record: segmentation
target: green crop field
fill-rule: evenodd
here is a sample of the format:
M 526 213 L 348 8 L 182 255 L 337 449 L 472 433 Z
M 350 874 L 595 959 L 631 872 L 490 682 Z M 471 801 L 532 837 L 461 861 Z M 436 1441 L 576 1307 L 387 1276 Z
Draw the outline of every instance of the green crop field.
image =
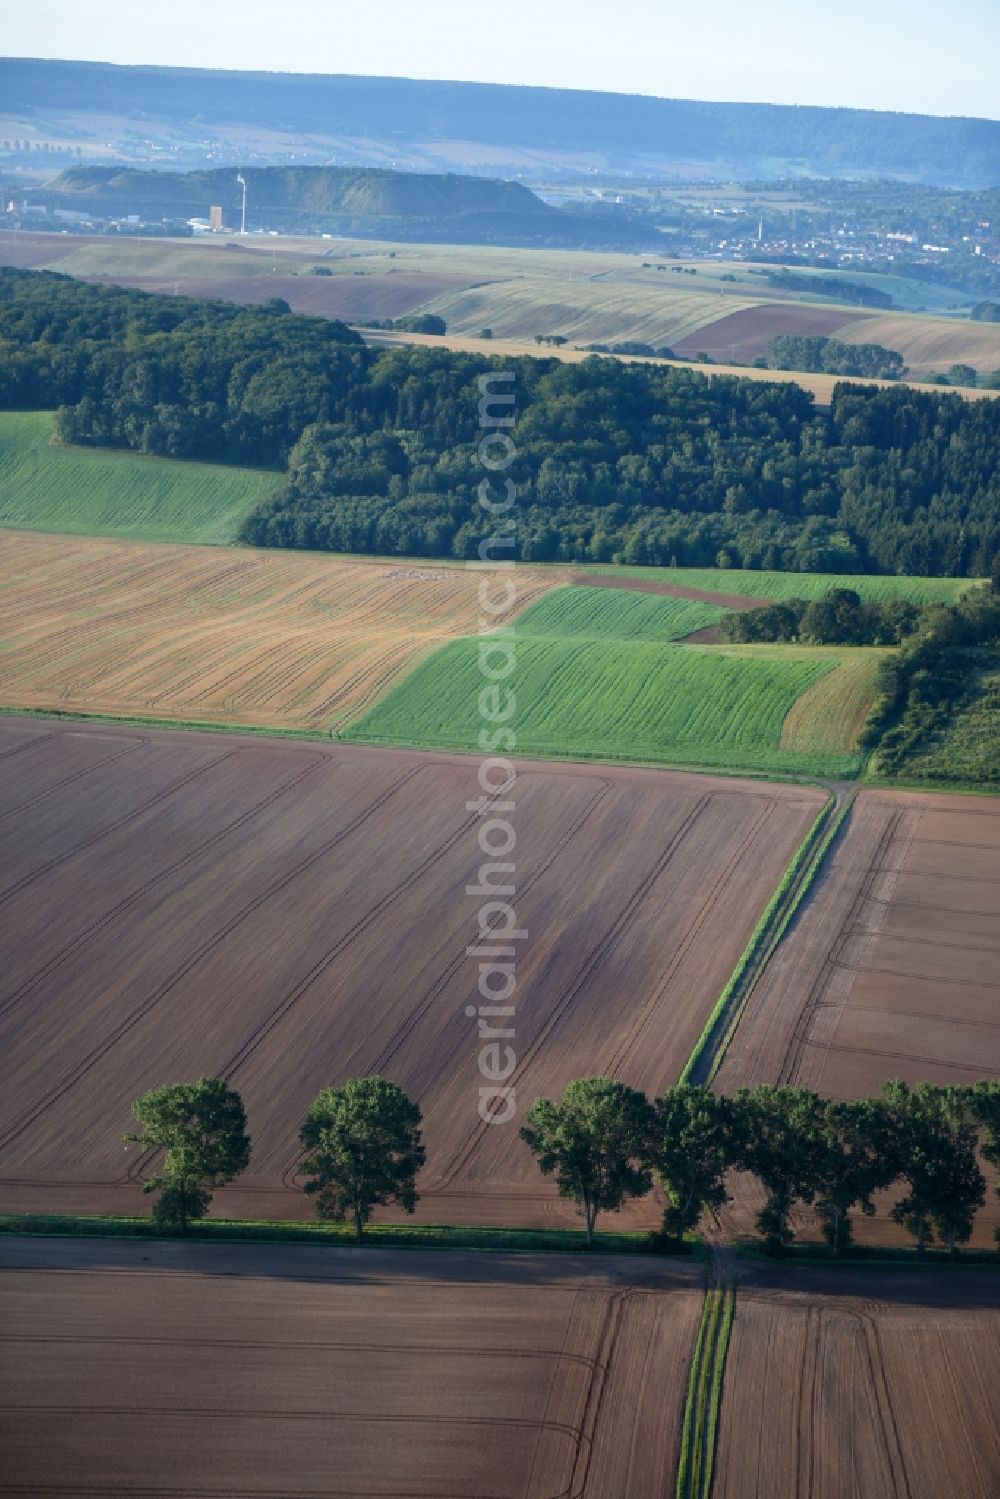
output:
M 862 599 L 873 601 L 903 598 L 919 603 L 950 602 L 976 582 L 965 578 L 942 578 L 913 576 L 775 572 L 737 569 L 593 565 L 583 569 L 588 574 L 608 574 L 670 583 L 706 591 L 778 600 L 792 598 L 814 599 L 834 587 L 852 588 Z
M 52 443 L 53 417 L 49 412 L 0 412 L 0 526 L 73 534 L 221 544 L 234 540 L 242 517 L 274 489 L 279 477 L 271 472 L 167 459 L 111 450 L 64 446 Z
M 729 611 L 719 605 L 623 590 L 574 585 L 554 590 L 519 617 L 517 627 L 519 634 L 536 638 L 638 641 L 673 641 L 712 624 Z
M 794 773 L 850 775 L 859 769 L 859 757 L 834 737 L 826 744 L 817 732 L 806 751 L 781 747 L 785 721 L 798 698 L 840 663 L 838 653 L 725 654 L 721 651 L 665 643 L 717 619 L 720 609 L 679 600 L 570 586 L 549 595 L 522 616 L 515 629 L 514 669 L 502 684 L 514 693 L 517 705 L 509 721 L 520 752 L 547 757 L 620 760 Z M 489 684 L 479 666 L 479 639 L 465 637 L 449 643 L 421 664 L 371 711 L 345 731 L 344 737 L 369 742 L 470 750 L 479 747 L 479 732 L 487 725 L 480 712 L 479 695 Z

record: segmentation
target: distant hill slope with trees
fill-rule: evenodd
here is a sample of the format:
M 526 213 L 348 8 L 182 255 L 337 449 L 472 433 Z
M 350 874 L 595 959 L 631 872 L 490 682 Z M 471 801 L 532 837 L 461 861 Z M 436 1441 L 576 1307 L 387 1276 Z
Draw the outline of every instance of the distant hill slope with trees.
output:
M 420 174 L 365 167 L 306 166 L 286 167 L 243 168 L 250 202 L 257 208 L 293 209 L 315 214 L 346 213 L 364 216 L 451 216 L 473 212 L 553 215 L 555 211 L 521 183 L 455 174 Z M 87 165 L 69 168 L 48 184 L 52 192 L 81 195 L 88 200 L 162 206 L 163 210 L 195 210 L 213 202 L 236 212 L 241 205 L 242 189 L 232 168 L 186 172 L 173 172 Z
M 955 393 L 838 385 L 826 413 L 798 386 L 597 357 L 575 364 L 540 358 L 508 358 L 405 345 L 377 351 L 336 320 L 293 315 L 280 299 L 252 308 L 90 285 L 55 274 L 0 270 L 0 410 L 57 409 L 56 434 L 64 443 L 273 468 L 273 495 L 246 519 L 241 535 L 250 543 L 322 550 L 473 558 L 498 524 L 481 506 L 480 376 L 505 369 L 517 378 L 517 454 L 509 474 L 521 495 L 514 548 L 521 559 L 982 577 L 1000 551 L 1000 401 L 967 402 Z
M 787 171 L 845 177 L 874 174 L 955 186 L 985 186 L 1000 183 L 1000 121 L 845 109 L 683 100 L 561 89 L 345 75 L 250 73 L 15 58 L 0 61 L 0 89 L 8 114 L 57 109 L 191 125 L 192 120 L 316 134 L 390 149 L 397 159 L 409 143 L 469 142 L 490 146 L 491 171 L 504 170 L 503 150 L 553 153 L 569 167 L 596 153 L 611 167 L 698 163 L 715 173 L 775 178 Z
M 655 229 L 632 212 L 598 205 L 580 210 L 550 206 L 520 182 L 456 173 L 403 172 L 373 166 L 277 166 L 239 168 L 247 187 L 247 228 L 274 229 L 289 233 L 323 230 L 382 238 L 434 242 L 633 249 L 657 238 Z M 110 216 L 140 213 L 149 219 L 206 217 L 211 204 L 222 205 L 229 225 L 241 223 L 242 187 L 235 166 L 187 172 L 97 165 L 76 165 L 55 176 L 43 189 L 48 202 L 59 207 Z

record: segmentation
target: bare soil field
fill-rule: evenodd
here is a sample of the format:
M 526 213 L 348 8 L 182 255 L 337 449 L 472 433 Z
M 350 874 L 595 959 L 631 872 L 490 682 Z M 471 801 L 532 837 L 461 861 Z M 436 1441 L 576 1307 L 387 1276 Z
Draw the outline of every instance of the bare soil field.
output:
M 386 1499 L 553 1499 L 565 1495 L 660 1499 L 673 1488 L 687 1375 L 702 1299 L 697 1269 L 635 1259 L 480 1255 L 451 1253 L 5 1239 L 0 1244 L 0 1423 L 5 1458 L 0 1490 L 13 1499 L 70 1494 L 128 1495 L 382 1496 Z
M 713 1492 L 717 1499 L 761 1499 L 797 1495 L 815 1499 L 938 1499 L 944 1495 L 988 1499 L 1000 1489 L 1000 1388 L 995 1377 L 1000 1355 L 1000 1280 L 995 1272 L 880 1272 L 869 1267 L 837 1272 L 811 1267 L 798 1273 L 786 1270 L 740 1286 L 725 1374 Z
M 765 354 L 769 340 L 782 334 L 831 336 L 855 322 L 863 321 L 870 315 L 864 313 L 850 314 L 843 309 L 788 302 L 768 302 L 729 313 L 694 333 L 687 335 L 674 345 L 675 352 L 682 357 L 694 358 L 701 351 L 713 358 L 749 361 Z M 863 337 L 859 341 L 874 341 Z
M 724 1092 L 762 1081 L 813 1087 L 827 1096 L 850 1097 L 875 1093 L 887 1077 L 960 1084 L 1000 1075 L 1000 936 L 996 916 L 1000 886 L 1000 798 L 862 790 L 829 863 L 752 996 L 718 1075 Z M 977 1218 L 976 1244 L 990 1245 L 999 1214 L 996 1195 Z M 898 1232 L 881 1216 L 859 1224 L 859 1240 L 879 1239 Z
M 450 637 L 473 633 L 479 624 L 479 574 L 459 566 L 403 567 L 374 560 L 356 561 L 319 554 L 198 547 L 0 531 L 0 705 L 176 720 L 326 730 L 366 710 L 419 660 Z M 518 611 L 563 579 L 529 569 L 519 573 Z
M 372 1071 L 393 1078 L 422 1103 L 428 1155 L 419 1211 L 422 1221 L 540 1226 L 576 1222 L 575 1209 L 543 1181 L 514 1124 L 492 1127 L 479 1119 L 479 1034 L 466 1009 L 477 1000 L 479 896 L 468 894 L 481 866 L 476 759 L 365 747 L 0 719 L 0 821 L 4 876 L 0 900 L 0 1198 L 7 1211 L 146 1211 L 139 1184 L 148 1164 L 121 1150 L 132 1100 L 154 1085 L 210 1074 L 227 1076 L 245 1097 L 255 1152 L 249 1174 L 215 1198 L 220 1215 L 262 1217 L 312 1216 L 312 1203 L 294 1186 L 299 1125 L 320 1088 Z M 520 762 L 515 795 L 517 953 L 514 1086 L 520 1112 L 577 1076 L 608 1072 L 652 1093 L 677 1078 L 769 895 L 822 803 L 819 790 L 653 771 Z M 647 1199 L 624 1224 L 653 1225 L 660 1210 Z

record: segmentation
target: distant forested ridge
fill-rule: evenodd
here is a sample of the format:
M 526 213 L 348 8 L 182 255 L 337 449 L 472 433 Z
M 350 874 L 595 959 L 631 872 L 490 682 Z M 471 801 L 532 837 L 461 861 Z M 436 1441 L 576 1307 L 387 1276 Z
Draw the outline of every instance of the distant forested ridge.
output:
M 858 281 L 832 275 L 814 276 L 782 268 L 776 271 L 768 270 L 763 273 L 766 279 L 773 287 L 828 297 L 874 308 L 889 309 L 894 305 L 892 296 L 878 288 Z
M 646 246 L 658 234 L 642 215 L 597 204 L 575 209 L 550 206 L 520 182 L 453 173 L 407 172 L 374 167 L 293 165 L 240 168 L 247 185 L 247 226 L 293 232 L 364 233 L 382 238 L 470 243 L 486 242 L 554 246 Z M 179 172 L 100 165 L 76 165 L 60 173 L 44 186 L 48 205 L 107 216 L 137 213 L 148 219 L 206 217 L 211 204 L 223 206 L 228 224 L 240 223 L 243 190 L 234 167 Z
M 875 174 L 954 186 L 1000 183 L 1000 121 L 801 106 L 708 102 L 550 88 L 341 75 L 249 73 L 18 58 L 0 61 L 0 90 L 8 113 L 72 110 L 189 125 L 196 120 L 340 138 L 360 145 L 389 146 L 396 157 L 410 144 L 465 142 L 491 147 L 479 159 L 523 163 L 523 150 L 557 153 L 544 167 L 550 176 L 562 160 L 572 169 L 597 152 L 612 170 L 627 164 L 647 173 L 651 164 L 691 163 L 714 175 L 776 177 L 784 174 L 853 177 Z
M 452 215 L 469 212 L 528 212 L 546 215 L 552 212 L 540 198 L 518 182 L 453 174 L 413 173 L 363 167 L 300 166 L 243 168 L 250 203 L 278 209 L 298 209 L 318 213 L 346 212 L 361 215 Z M 242 189 L 232 168 L 179 172 L 144 170 L 114 166 L 74 166 L 59 174 L 49 185 L 51 193 L 71 193 L 82 198 L 189 210 L 216 202 L 235 211 L 241 206 Z
M 507 474 L 518 484 L 514 554 L 525 560 L 565 560 L 963 576 L 986 574 L 1000 548 L 1000 403 L 908 389 L 837 385 L 830 411 L 819 411 L 802 387 L 598 357 L 572 364 L 549 358 L 509 358 L 422 347 L 368 348 L 342 323 L 290 314 L 284 302 L 246 307 L 95 286 L 52 273 L 0 271 L 0 406 L 10 409 L 58 407 L 57 430 L 65 441 L 275 468 L 274 496 L 246 520 L 243 537 L 253 544 L 470 558 L 494 526 L 476 499 L 485 471 L 479 456 L 479 377 L 489 369 L 514 371 L 517 459 Z

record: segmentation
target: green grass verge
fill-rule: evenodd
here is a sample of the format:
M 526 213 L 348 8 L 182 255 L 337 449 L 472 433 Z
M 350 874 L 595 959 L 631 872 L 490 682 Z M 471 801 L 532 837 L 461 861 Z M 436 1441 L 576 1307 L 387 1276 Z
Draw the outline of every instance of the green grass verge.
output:
M 706 591 L 779 600 L 791 598 L 815 599 L 833 587 L 851 588 L 865 600 L 878 601 L 901 598 L 920 603 L 951 602 L 964 590 L 975 585 L 977 580 L 911 576 L 783 572 L 710 568 L 679 568 L 617 565 L 585 565 L 583 572 L 666 582 Z
M 814 878 L 850 806 L 843 808 L 815 856 L 814 851 L 833 807 L 832 798 L 823 807 L 796 851 L 756 925 L 728 981 L 713 1009 L 680 1076 L 681 1084 L 695 1081 L 695 1074 L 705 1073 L 703 1081 L 711 1081 L 717 1072 L 742 1013 L 743 1005 L 739 1006 L 735 1014 L 730 1014 L 734 998 L 750 967 L 760 955 L 776 946 Z M 792 903 L 786 899 L 811 856 L 815 861 Z M 728 1021 L 724 1038 L 716 1046 L 716 1034 L 723 1020 Z
M 170 1235 L 157 1228 L 150 1218 L 45 1214 L 0 1214 L 0 1233 L 55 1236 L 160 1239 L 223 1242 L 253 1242 L 318 1244 L 339 1247 L 357 1247 L 352 1225 L 319 1221 L 203 1219 L 192 1225 L 186 1236 Z M 535 1230 L 404 1224 L 400 1225 L 370 1225 L 366 1230 L 362 1247 L 472 1249 L 497 1252 L 587 1252 L 585 1231 L 570 1229 Z M 592 1253 L 617 1254 L 692 1254 L 692 1247 L 666 1249 L 655 1236 L 644 1232 L 596 1232 Z
M 94 713 L 46 707 L 30 708 L 0 704 L 0 715 L 136 727 L 234 734 L 330 742 L 331 731 L 208 721 L 158 718 L 144 715 L 130 715 L 110 713 Z
M 681 1445 L 676 1484 L 676 1499 L 707 1499 L 711 1492 L 719 1413 L 725 1368 L 735 1307 L 735 1290 L 710 1288 L 706 1293 L 689 1378 L 681 1435 Z
M 519 753 L 540 756 L 827 776 L 852 776 L 860 769 L 860 756 L 832 750 L 826 753 L 785 750 L 779 746 L 785 719 L 798 697 L 838 663 L 834 657 L 738 657 L 640 638 L 534 636 L 531 610 L 517 627 L 514 668 L 502 685 L 515 695 L 516 707 L 510 719 Z M 364 742 L 448 750 L 476 750 L 484 724 L 479 697 L 487 683 L 479 664 L 480 640 L 466 636 L 448 643 L 419 665 L 366 715 L 343 731 L 343 738 Z M 501 708 L 509 701 L 501 691 Z
M 48 412 L 0 412 L 0 526 L 77 535 L 109 536 L 140 540 L 220 544 L 234 541 L 242 518 L 258 503 L 273 493 L 281 477 L 269 471 L 148 456 L 126 451 L 61 445 L 53 442 L 53 415 Z

